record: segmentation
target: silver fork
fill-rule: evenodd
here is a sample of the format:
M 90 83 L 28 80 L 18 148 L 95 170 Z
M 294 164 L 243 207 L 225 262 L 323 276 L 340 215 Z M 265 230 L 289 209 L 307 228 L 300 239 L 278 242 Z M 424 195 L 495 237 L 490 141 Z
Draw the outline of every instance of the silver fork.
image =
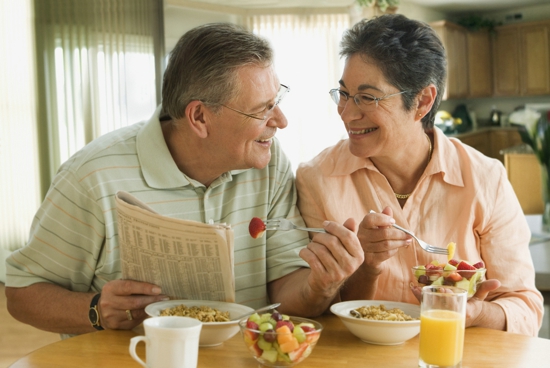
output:
M 266 226 L 266 230 L 281 230 L 285 231 L 290 230 L 302 230 L 306 231 L 313 232 L 325 233 L 326 231 L 322 228 L 313 228 L 301 227 L 297 226 L 289 220 L 282 218 L 278 218 L 276 219 L 269 219 L 264 222 Z
M 419 239 L 415 234 L 408 230 L 398 225 L 394 224 L 392 224 L 393 227 L 398 229 L 408 234 L 413 237 L 422 248 L 426 251 L 432 253 L 446 255 L 448 254 L 448 250 L 444 248 L 433 246 Z M 371 210 L 370 213 L 375 213 L 377 212 Z

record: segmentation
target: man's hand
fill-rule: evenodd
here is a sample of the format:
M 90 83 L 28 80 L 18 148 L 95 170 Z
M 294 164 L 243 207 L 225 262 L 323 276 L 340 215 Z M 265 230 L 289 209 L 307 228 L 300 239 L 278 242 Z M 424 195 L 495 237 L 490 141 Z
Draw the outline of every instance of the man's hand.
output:
M 334 297 L 343 283 L 351 276 L 364 261 L 364 254 L 358 239 L 355 233 L 356 229 L 356 225 L 354 220 L 350 218 L 342 225 L 332 222 L 327 221 L 322 225 L 328 233 L 316 233 L 308 246 L 300 251 L 300 257 L 309 264 L 311 271 L 308 277 L 308 282 L 309 286 L 314 293 L 329 298 Z
M 381 213 L 370 213 L 366 215 L 360 224 L 357 235 L 363 249 L 365 257 L 363 271 L 367 273 L 379 273 L 381 264 L 386 260 L 394 256 L 398 252 L 399 248 L 412 245 L 412 237 L 405 233 L 392 227 L 395 222 L 393 218 L 393 213 L 390 207 L 386 207 Z
M 113 280 L 104 285 L 98 305 L 99 305 L 100 318 L 102 327 L 106 329 L 131 329 L 140 324 L 147 316 L 144 310 L 146 306 L 152 303 L 164 300 L 168 300 L 168 297 L 161 295 L 161 290 L 158 286 L 148 283 L 129 280 Z M 133 320 L 129 320 L 126 310 L 130 311 Z

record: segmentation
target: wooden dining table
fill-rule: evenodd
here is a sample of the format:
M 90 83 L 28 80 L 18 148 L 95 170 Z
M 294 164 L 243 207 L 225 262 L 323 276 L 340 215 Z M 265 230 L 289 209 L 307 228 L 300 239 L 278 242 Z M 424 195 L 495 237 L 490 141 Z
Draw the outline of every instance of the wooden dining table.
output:
M 324 315 L 315 319 L 322 323 L 324 327 L 320 338 L 311 355 L 297 366 L 301 368 L 368 367 L 418 367 L 419 335 L 399 345 L 385 346 L 365 343 L 350 333 L 336 315 Z M 130 339 L 139 333 L 135 331 L 105 330 L 81 335 L 50 344 L 27 355 L 12 364 L 10 368 L 78 367 L 82 368 L 93 367 L 140 367 L 131 357 L 128 350 Z M 464 348 L 463 367 L 550 367 L 550 340 L 488 329 L 475 327 L 466 329 Z M 250 368 L 259 366 L 245 345 L 239 333 L 219 346 L 199 349 L 198 368 L 214 368 L 223 367 Z M 143 344 L 138 344 L 138 356 L 145 357 L 145 349 Z

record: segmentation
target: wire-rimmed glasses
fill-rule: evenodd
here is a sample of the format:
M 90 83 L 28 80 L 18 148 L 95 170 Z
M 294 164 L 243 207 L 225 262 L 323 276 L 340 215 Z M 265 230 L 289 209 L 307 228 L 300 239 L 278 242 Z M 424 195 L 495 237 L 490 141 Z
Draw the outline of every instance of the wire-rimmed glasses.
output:
M 280 83 L 280 87 L 275 98 L 274 103 L 271 107 L 266 107 L 266 109 L 257 114 L 263 113 L 263 116 L 259 116 L 256 114 L 249 114 L 233 108 L 223 104 L 218 104 L 233 111 L 245 116 L 255 119 L 263 121 L 267 120 L 271 112 L 282 100 L 291 89 L 287 86 Z
M 402 91 L 380 97 L 376 97 L 371 94 L 367 93 L 358 93 L 352 96 L 351 97 L 348 93 L 337 88 L 329 90 L 329 93 L 333 101 L 340 107 L 344 107 L 347 101 L 351 98 L 361 110 L 367 112 L 375 110 L 378 106 L 379 101 L 407 92 L 408 91 Z

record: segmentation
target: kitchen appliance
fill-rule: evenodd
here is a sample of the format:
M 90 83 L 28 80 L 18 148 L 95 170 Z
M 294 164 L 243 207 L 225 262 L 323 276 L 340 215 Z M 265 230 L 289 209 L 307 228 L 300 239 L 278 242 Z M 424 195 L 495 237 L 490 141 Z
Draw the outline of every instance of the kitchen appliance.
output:
M 436 114 L 434 121 L 435 126 L 439 128 L 446 134 L 453 134 L 457 132 L 456 127 L 462 124 L 462 120 L 453 118 L 453 116 L 448 112 L 444 110 L 439 110 Z
M 496 109 L 496 106 L 493 105 L 492 108 L 490 115 L 490 119 L 491 125 L 496 126 L 500 126 L 501 124 L 501 116 L 502 112 Z

